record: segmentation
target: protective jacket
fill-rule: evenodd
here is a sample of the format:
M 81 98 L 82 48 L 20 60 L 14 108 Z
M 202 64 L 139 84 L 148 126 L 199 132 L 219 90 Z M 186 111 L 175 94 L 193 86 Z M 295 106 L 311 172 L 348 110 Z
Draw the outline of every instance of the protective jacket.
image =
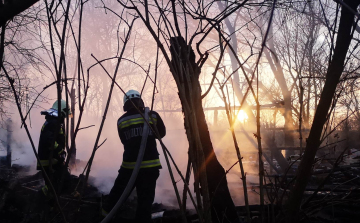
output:
M 46 121 L 42 127 L 39 141 L 38 150 L 38 154 L 41 164 L 45 167 L 49 167 L 49 162 L 51 151 L 52 149 L 52 165 L 61 164 L 64 160 L 66 154 L 65 150 L 65 138 L 63 120 L 59 127 L 58 122 L 58 117 L 47 115 L 45 117 Z M 38 162 L 37 167 L 39 171 L 41 168 Z M 55 133 L 58 131 L 58 134 Z
M 144 118 L 140 115 L 136 109 L 131 109 L 119 118 L 117 123 L 119 136 L 124 146 L 123 160 L 122 167 L 128 169 L 134 169 L 136 161 L 140 148 L 143 127 L 144 125 Z M 141 168 L 156 168 L 160 169 L 161 167 L 155 139 L 157 138 L 154 133 L 150 130 L 148 137 L 144 155 L 143 160 L 141 164 Z M 155 124 L 157 128 L 160 136 L 160 138 L 164 137 L 166 133 L 166 129 L 164 125 L 163 121 L 157 112 L 151 111 L 149 114 L 149 122 L 153 129 Z M 142 111 L 144 115 L 144 110 L 142 110 Z

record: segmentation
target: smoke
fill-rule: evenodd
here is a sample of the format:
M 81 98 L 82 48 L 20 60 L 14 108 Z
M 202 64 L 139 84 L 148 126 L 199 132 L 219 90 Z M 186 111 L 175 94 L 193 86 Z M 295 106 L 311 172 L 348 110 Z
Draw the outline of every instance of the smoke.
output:
M 117 117 L 109 116 L 105 122 L 102 134 L 100 138 L 100 143 L 106 139 L 106 142 L 97 150 L 91 170 L 91 183 L 99 189 L 99 191 L 105 194 L 109 193 L 118 174 L 118 171 L 122 162 L 123 146 L 118 136 L 117 129 Z M 167 128 L 167 133 L 163 140 L 183 175 L 185 176 L 188 158 L 188 143 L 180 113 L 177 115 L 171 115 L 162 113 L 161 115 Z M 12 144 L 13 156 L 13 162 L 20 165 L 31 166 L 31 174 L 36 173 L 36 159 L 24 129 L 20 127 L 20 123 L 17 113 L 12 116 L 13 124 L 13 140 Z M 210 132 L 216 155 L 226 171 L 238 160 L 236 154 L 230 132 L 227 128 L 211 128 Z M 87 162 L 91 154 L 100 123 L 100 118 L 85 115 L 81 127 L 96 125 L 93 127 L 81 130 L 76 138 L 77 159 Z M 161 146 L 158 143 L 158 149 L 162 166 L 157 183 L 155 202 L 161 203 L 177 207 L 177 202 L 175 194 Z M 243 193 L 239 165 L 235 165 L 227 175 L 228 185 L 235 204 L 240 205 L 244 205 Z M 246 158 L 244 164 L 246 173 L 257 173 L 256 158 L 256 154 L 248 153 L 255 151 L 242 132 L 238 132 L 237 135 L 242 155 Z M 31 114 L 31 120 L 30 132 L 36 148 L 37 148 L 41 127 L 45 121 L 44 116 L 40 115 L 41 108 L 35 108 Z M 251 187 L 258 184 L 258 177 L 253 175 L 247 175 L 247 180 L 250 203 L 254 204 L 258 202 L 258 195 L 251 191 Z M 183 190 L 183 182 L 173 166 L 172 169 L 181 197 Z M 84 165 L 80 165 L 72 169 L 72 174 L 77 175 L 83 172 Z M 193 207 L 188 197 L 187 202 L 188 207 Z M 190 188 L 193 188 L 193 176 L 190 182 Z M 47 103 L 41 107 L 50 107 Z M 253 160 L 251 164 L 249 159 Z
M 12 161 L 12 165 L 17 164 L 17 165 L 30 167 L 28 174 L 32 174 L 36 173 L 36 159 L 32 149 L 30 141 L 27 136 L 24 128 L 21 128 L 21 122 L 14 114 L 11 118 L 12 122 L 12 126 L 10 131 L 7 129 L 1 129 L 0 137 L 3 145 L 3 149 L 4 150 L 0 151 L 0 156 L 6 156 L 7 154 L 6 148 L 7 144 L 7 135 L 10 134 L 11 138 L 10 147 L 12 152 L 11 157 Z M 38 138 L 39 134 L 31 130 L 36 129 L 40 129 L 42 126 L 38 127 L 38 123 L 32 123 L 29 127 L 30 131 L 32 131 L 34 138 Z M 33 142 L 36 143 L 38 142 Z
M 115 87 L 108 112 L 99 142 L 107 141 L 97 150 L 91 170 L 92 183 L 103 193 L 108 193 L 113 185 L 122 161 L 123 147 L 118 136 L 116 123 L 118 118 L 123 114 L 122 105 L 123 93 Z M 92 153 L 109 91 L 110 80 L 105 72 L 97 65 L 90 72 L 90 86 L 84 114 L 80 127 L 94 125 L 96 126 L 79 131 L 76 140 L 77 158 L 86 164 Z M 118 27 L 118 18 L 110 13 L 105 15 L 102 11 L 90 10 L 84 12 L 84 18 L 82 40 L 82 62 L 85 69 L 89 67 L 94 63 L 94 59 L 89 55 L 93 54 L 100 59 L 115 56 L 113 47 L 119 42 L 117 32 L 124 27 Z M 167 134 L 163 140 L 182 173 L 185 175 L 188 158 L 188 143 L 183 124 L 183 119 L 181 113 L 171 113 L 159 112 L 162 117 L 167 128 Z M 149 75 L 154 81 L 156 42 L 148 37 L 149 34 L 140 23 L 133 29 L 133 34 L 123 58 L 130 59 L 146 68 L 151 67 Z M 163 57 L 160 54 L 158 72 L 156 95 L 154 110 L 180 110 L 181 106 L 177 94 L 176 86 Z M 227 120 L 218 120 L 218 126 L 214 125 L 210 132 L 216 154 L 220 162 L 227 171 L 237 160 L 233 142 L 227 124 Z M 32 173 L 36 172 L 36 160 L 24 128 L 20 128 L 20 121 L 18 113 L 14 111 L 12 118 L 14 123 L 13 142 L 12 146 L 14 163 L 31 166 Z M 142 89 L 144 81 L 147 77 L 143 69 L 133 63 L 123 60 L 120 66 L 117 81 L 125 91 L 132 89 Z M 158 146 L 162 167 L 157 184 L 155 202 L 178 206 L 162 149 Z M 41 128 L 45 120 L 40 111 L 51 107 L 52 102 L 56 99 L 56 89 L 53 85 L 43 93 L 43 99 L 48 99 L 49 103 L 38 102 L 31 112 L 31 126 L 28 121 L 29 128 L 36 150 L 37 148 Z M 239 172 L 239 167 L 237 164 L 227 175 L 230 190 L 236 204 L 243 204 L 242 184 Z M 34 92 L 40 92 L 44 86 L 54 81 L 50 72 L 38 73 L 33 70 L 34 75 L 30 78 L 34 85 L 39 84 Z M 77 52 L 70 50 L 76 48 L 73 42 L 68 41 L 67 62 L 68 77 L 72 76 L 72 71 L 77 70 L 75 59 Z M 152 100 L 153 84 L 149 79 L 143 90 L 143 97 L 147 106 L 151 105 Z M 253 146 L 242 133 L 237 133 L 238 140 L 241 144 L 241 150 L 246 156 L 246 152 L 253 151 Z M 213 89 L 204 100 L 207 106 L 218 106 L 221 101 Z M 104 66 L 112 76 L 115 69 L 114 60 L 104 62 Z M 180 177 L 172 167 L 180 194 L 182 194 L 183 185 Z M 80 175 L 83 171 L 84 165 L 79 165 L 71 170 L 73 175 Z M 212 68 L 204 69 L 200 78 L 206 83 L 206 73 L 213 72 Z M 257 177 L 248 176 L 248 185 L 257 184 Z M 246 172 L 256 172 L 253 166 L 245 164 Z M 79 113 L 78 104 L 76 104 L 76 112 L 75 117 L 77 122 Z M 43 60 L 52 63 L 43 51 Z M 38 38 L 48 38 L 45 34 Z M 193 184 L 193 178 L 191 178 L 190 189 Z M 94 5 L 90 0 L 89 7 Z M 106 23 L 109 30 L 103 27 Z M 115 4 L 114 10 L 120 5 Z M 77 24 L 73 24 L 75 31 Z M 212 115 L 207 115 L 209 120 Z M 191 207 L 189 198 L 189 207 Z

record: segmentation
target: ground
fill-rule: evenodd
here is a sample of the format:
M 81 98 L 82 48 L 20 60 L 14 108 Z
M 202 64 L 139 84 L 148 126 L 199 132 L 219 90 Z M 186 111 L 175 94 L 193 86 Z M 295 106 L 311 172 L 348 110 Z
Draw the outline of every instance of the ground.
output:
M 315 190 L 319 190 L 318 194 L 308 204 L 303 206 L 301 212 L 302 222 L 357 223 L 360 218 L 360 167 L 358 160 L 352 162 L 342 163 L 328 179 L 326 175 L 333 170 L 326 165 L 327 161 L 317 165 L 314 170 L 314 174 L 308 186 L 304 196 L 304 202 Z M 0 167 L 0 222 L 7 223 L 64 222 L 63 218 L 55 206 L 53 209 L 45 199 L 41 191 L 44 182 L 40 172 L 32 175 L 27 174 L 28 168 L 14 165 L 10 168 Z M 79 177 L 71 175 L 68 185 L 63 190 L 59 198 L 59 202 L 67 221 L 73 223 L 91 223 L 99 222 L 103 219 L 100 213 L 103 201 L 106 200 L 106 195 L 101 194 L 96 187 L 90 185 L 93 180 L 90 176 L 89 182 L 83 190 L 81 201 L 73 190 L 79 182 Z M 153 223 L 182 222 L 181 213 L 176 207 L 170 207 L 155 203 L 153 207 Z M 290 174 L 285 181 L 281 183 L 281 177 L 276 175 L 267 176 L 273 180 L 265 185 L 267 197 L 278 197 L 285 193 L 285 202 L 287 190 L 286 185 L 293 178 Z M 136 197 L 130 197 L 120 210 L 112 222 L 133 222 L 136 206 Z M 265 213 L 265 222 L 271 222 L 283 214 L 283 206 L 269 204 L 270 199 L 268 199 L 264 209 Z M 260 207 L 256 205 L 250 205 L 252 223 L 259 222 Z M 187 210 L 187 218 L 189 223 L 198 222 L 197 214 L 192 210 Z M 236 208 L 240 218 L 244 223 L 246 214 L 245 207 L 241 206 Z M 318 187 L 326 178 L 326 182 L 323 187 Z M 256 185 L 249 189 L 257 191 Z M 80 183 L 78 191 L 82 188 Z
M 0 171 L 0 222 L 5 223 L 13 223 L 20 222 L 24 223 L 53 222 L 64 222 L 62 217 L 57 208 L 51 208 L 40 190 L 44 183 L 40 172 L 33 175 L 26 175 L 23 167 L 16 166 L 11 168 L 2 168 Z M 97 188 L 89 184 L 85 187 L 81 201 L 78 196 L 74 196 L 73 190 L 79 182 L 79 178 L 72 175 L 68 186 L 63 191 L 59 197 L 59 202 L 65 216 L 67 222 L 78 223 L 86 222 L 90 223 L 100 222 L 103 218 L 100 213 L 102 202 L 107 197 L 100 193 Z M 181 222 L 180 212 L 174 208 L 156 203 L 153 206 L 153 212 L 162 217 L 154 220 L 154 222 L 170 222 L 172 223 Z M 136 197 L 130 197 L 126 203 L 121 208 L 118 214 L 112 222 L 132 222 L 135 215 L 136 201 Z M 195 219 L 194 214 L 190 211 L 188 214 L 188 219 Z M 93 181 L 90 177 L 89 182 Z M 79 191 L 81 190 L 81 186 L 79 186 Z

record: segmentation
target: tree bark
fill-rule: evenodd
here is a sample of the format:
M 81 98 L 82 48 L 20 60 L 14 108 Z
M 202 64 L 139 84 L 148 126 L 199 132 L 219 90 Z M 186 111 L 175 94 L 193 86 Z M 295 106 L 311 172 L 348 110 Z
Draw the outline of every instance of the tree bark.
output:
M 326 76 L 326 80 L 314 118 L 313 122 L 307 142 L 305 152 L 297 171 L 297 177 L 295 184 L 291 190 L 290 196 L 287 205 L 287 222 L 299 222 L 299 217 L 298 215 L 301 205 L 303 194 L 311 174 L 312 166 L 317 150 L 320 145 L 320 139 L 323 127 L 328 117 L 328 112 L 339 81 L 344 68 L 344 63 L 352 37 L 352 28 L 354 24 L 354 15 L 347 9 L 343 6 L 341 13 L 339 28 L 336 43 L 332 60 L 328 68 Z M 360 0 L 345 0 L 344 2 L 353 9 L 356 10 L 358 5 L 360 4 Z
M 184 119 L 186 132 L 189 143 L 189 154 L 194 170 L 195 182 L 200 182 L 204 206 L 204 221 L 209 222 L 207 216 L 211 211 L 211 222 L 239 222 L 235 207 L 230 194 L 227 183 L 225 170 L 218 161 L 213 148 L 201 101 L 201 91 L 199 77 L 201 69 L 195 61 L 195 55 L 190 46 L 188 46 L 183 37 L 174 37 L 170 39 L 171 45 L 170 50 L 172 58 L 172 64 L 175 70 L 171 70 L 178 87 L 180 100 L 182 104 L 184 115 Z

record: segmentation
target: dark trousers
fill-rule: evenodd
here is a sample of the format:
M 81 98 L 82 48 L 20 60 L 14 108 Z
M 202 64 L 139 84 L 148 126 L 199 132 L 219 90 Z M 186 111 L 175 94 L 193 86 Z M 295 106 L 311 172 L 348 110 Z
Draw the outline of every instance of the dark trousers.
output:
M 61 179 L 62 169 L 60 165 L 54 165 L 52 166 L 52 170 L 51 172 L 48 166 L 44 167 L 46 174 L 50 179 L 52 184 L 56 191 L 57 189 L 57 187 Z M 50 184 L 45 175 L 43 171 L 41 171 L 45 182 L 45 184 L 49 189 L 50 191 Z
M 55 191 L 59 192 L 59 186 L 63 177 L 65 178 L 63 179 L 64 181 L 62 185 L 63 187 L 62 189 L 66 188 L 69 186 L 67 185 L 69 182 L 70 174 L 64 164 L 58 164 L 57 165 L 53 165 L 52 169 L 52 173 L 47 165 L 44 169 L 47 175 L 50 179 Z M 48 188 L 50 194 L 51 192 L 52 194 L 49 181 L 47 180 L 43 171 L 41 171 L 45 182 L 45 184 Z
M 151 207 L 154 200 L 155 195 L 156 181 L 159 176 L 159 169 L 155 168 L 142 168 L 139 172 L 133 188 L 136 187 L 136 189 L 138 200 L 138 204 L 136 212 L 136 222 L 147 223 L 151 222 Z M 115 205 L 124 191 L 130 178 L 133 171 L 130 169 L 123 168 L 121 167 L 118 175 L 110 192 L 107 204 L 104 209 L 109 212 Z

